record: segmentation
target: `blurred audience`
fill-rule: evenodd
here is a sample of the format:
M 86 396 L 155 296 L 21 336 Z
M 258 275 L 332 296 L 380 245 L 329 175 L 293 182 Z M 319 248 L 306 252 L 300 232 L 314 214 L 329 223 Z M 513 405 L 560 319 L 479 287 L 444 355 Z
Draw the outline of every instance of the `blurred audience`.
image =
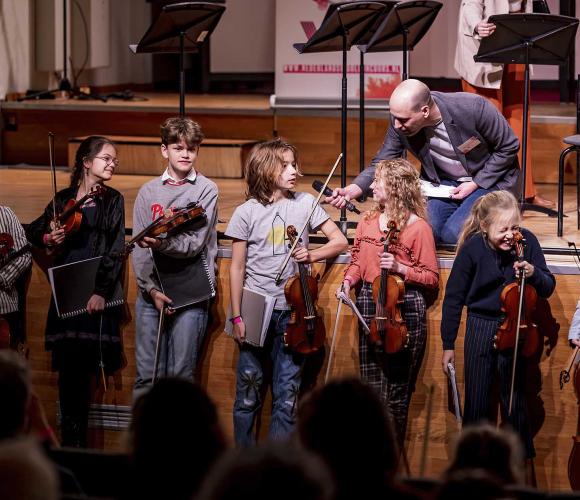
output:
M 444 476 L 449 477 L 457 471 L 473 469 L 481 469 L 505 485 L 523 483 L 523 478 L 525 465 L 522 447 L 516 433 L 503 428 L 497 428 L 487 424 L 466 427 L 462 432 L 457 443 L 453 460 Z
M 297 448 L 289 444 L 271 444 L 264 447 L 253 447 L 230 452 L 216 466 L 204 483 L 196 500 L 272 500 L 333 500 L 334 496 L 334 486 L 329 471 L 322 461 L 306 451 Z
M 438 487 L 433 496 L 433 500 L 491 500 L 517 498 L 511 496 L 505 492 L 498 477 L 492 475 L 482 469 L 460 469 L 448 475 L 445 481 Z
M 34 439 L 24 437 L 6 439 L 0 442 L 0 498 L 8 500 L 55 500 L 60 497 L 56 470 L 39 445 Z
M 213 464 L 222 454 L 226 448 L 225 439 L 218 418 L 215 406 L 203 389 L 191 381 L 175 378 L 165 378 L 160 380 L 135 403 L 132 427 L 132 476 L 129 497 L 141 499 L 188 500 L 196 493 L 199 485 Z
M 337 485 L 337 499 L 379 498 L 389 496 L 389 498 L 417 498 L 414 494 L 395 482 L 394 477 L 397 471 L 399 454 L 393 430 L 383 405 L 372 388 L 353 378 L 335 381 L 317 389 L 304 399 L 298 411 L 298 432 L 300 441 L 305 448 L 319 456 L 329 466 Z

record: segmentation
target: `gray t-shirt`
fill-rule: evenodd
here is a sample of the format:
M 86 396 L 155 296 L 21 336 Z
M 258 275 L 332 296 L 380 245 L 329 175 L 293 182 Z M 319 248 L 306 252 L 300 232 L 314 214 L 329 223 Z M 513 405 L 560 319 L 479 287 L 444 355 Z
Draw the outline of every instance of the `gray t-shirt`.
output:
M 294 193 L 293 198 L 287 198 L 265 206 L 255 199 L 250 199 L 236 209 L 225 232 L 227 236 L 247 242 L 247 257 L 245 271 L 244 287 L 277 298 L 275 309 L 288 309 L 284 294 L 284 285 L 288 278 L 297 272 L 297 266 L 291 258 L 282 275 L 282 283 L 276 286 L 275 277 L 289 250 L 286 230 L 290 224 L 300 231 L 315 201 L 315 197 L 308 193 Z M 308 225 L 301 237 L 303 246 L 308 247 L 308 232 L 317 228 L 330 218 L 323 208 L 317 205 Z

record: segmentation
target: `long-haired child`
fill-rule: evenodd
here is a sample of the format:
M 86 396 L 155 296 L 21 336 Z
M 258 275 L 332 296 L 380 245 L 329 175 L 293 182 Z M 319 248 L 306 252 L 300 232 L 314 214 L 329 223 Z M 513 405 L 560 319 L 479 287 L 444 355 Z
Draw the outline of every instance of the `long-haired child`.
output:
M 434 290 L 438 287 L 439 277 L 434 239 L 431 227 L 426 219 L 426 203 L 421 191 L 418 171 L 405 159 L 381 160 L 376 167 L 375 178 L 371 186 L 375 203 L 373 208 L 363 216 L 357 227 L 354 246 L 351 251 L 351 262 L 345 273 L 342 289 L 348 294 L 352 287 L 360 288 L 357 298 L 357 305 L 368 325 L 377 311 L 372 294 L 372 283 L 381 273 L 382 268 L 403 277 L 405 288 L 404 304 L 402 310 L 408 333 L 408 345 L 397 353 L 387 354 L 372 344 L 363 329 L 359 327 L 359 355 L 360 373 L 363 380 L 376 389 L 392 417 L 399 444 L 403 444 L 406 432 L 408 408 L 415 378 L 420 366 L 424 351 L 427 331 L 426 320 L 427 303 L 424 292 L 429 289 Z M 385 235 L 390 221 L 394 221 L 400 231 L 397 241 L 390 244 L 388 252 L 384 252 L 382 239 Z
M 507 284 L 515 281 L 518 270 L 523 269 L 526 277 L 526 282 L 535 288 L 539 296 L 548 298 L 555 289 L 555 279 L 547 267 L 543 253 L 538 241 L 532 232 L 520 227 L 521 215 L 517 201 L 513 195 L 506 191 L 495 191 L 485 195 L 474 204 L 459 239 L 455 260 L 447 283 L 442 313 L 441 332 L 444 352 L 442 360 L 443 370 L 447 372 L 448 363 L 454 363 L 455 355 L 454 348 L 463 308 L 467 306 L 467 320 L 464 349 L 465 395 L 464 417 L 463 421 L 465 425 L 487 419 L 490 413 L 490 390 L 494 372 L 499 373 L 500 401 L 503 416 L 508 416 L 513 350 L 497 351 L 494 347 L 494 338 L 503 319 L 500 300 L 501 292 Z M 525 358 L 519 356 L 517 362 L 512 414 L 507 421 L 521 436 L 528 458 L 534 457 L 534 449 L 526 414 L 524 392 Z M 526 242 L 523 261 L 519 262 L 512 248 L 514 244 L 514 233 L 521 232 Z
M 92 295 L 86 306 L 88 313 L 65 319 L 59 318 L 53 298 L 50 304 L 46 326 L 45 339 L 46 348 L 52 352 L 52 368 L 59 373 L 58 380 L 61 423 L 62 445 L 86 447 L 91 388 L 91 377 L 102 371 L 112 373 L 121 367 L 123 360 L 120 334 L 121 308 L 117 307 L 105 309 L 105 303 L 114 292 L 121 277 L 123 264 L 122 259 L 112 257 L 123 252 L 125 231 L 124 214 L 124 200 L 121 193 L 107 186 L 100 195 L 88 198 L 81 208 L 82 222 L 78 231 L 66 234 L 65 230 L 54 224 L 53 203 L 49 203 L 42 215 L 26 228 L 27 239 L 36 247 L 53 249 L 55 265 L 61 265 L 96 257 L 101 257 Z M 76 153 L 70 186 L 56 193 L 55 202 L 57 213 L 62 213 L 67 202 L 72 199 L 78 200 L 90 193 L 92 188 L 110 181 L 118 164 L 116 145 L 106 137 L 90 136 L 81 143 Z
M 303 356 L 292 352 L 284 344 L 283 337 L 290 315 L 284 292 L 284 284 L 296 271 L 296 262 L 309 263 L 335 256 L 347 248 L 347 240 L 321 207 L 317 205 L 302 237 L 302 246 L 297 246 L 282 276 L 282 284 L 275 283 L 277 271 L 289 251 L 286 230 L 289 225 L 302 228 L 316 200 L 311 194 L 294 191 L 299 174 L 297 149 L 293 146 L 278 139 L 256 145 L 250 154 L 245 167 L 247 185 L 246 202 L 235 209 L 225 234 L 233 238 L 230 274 L 230 297 L 234 338 L 239 344 L 239 357 L 237 369 L 236 397 L 233 411 L 235 440 L 239 446 L 255 443 L 254 422 L 262 403 L 263 363 L 269 358 L 272 363 L 272 395 L 273 403 L 269 433 L 271 439 L 285 439 L 291 434 L 295 423 L 297 395 L 300 386 Z M 242 287 L 274 297 L 276 301 L 264 347 L 255 347 L 245 342 L 245 325 L 241 313 Z M 317 249 L 308 250 L 308 233 L 319 228 L 329 241 Z

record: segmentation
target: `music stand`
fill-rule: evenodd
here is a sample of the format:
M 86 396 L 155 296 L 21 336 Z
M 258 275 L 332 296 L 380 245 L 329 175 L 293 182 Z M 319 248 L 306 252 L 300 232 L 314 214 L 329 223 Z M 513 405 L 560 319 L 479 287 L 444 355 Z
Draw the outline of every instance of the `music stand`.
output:
M 522 211 L 530 210 L 544 213 L 552 217 L 557 217 L 557 211 L 525 202 L 525 190 L 527 153 L 530 75 L 529 70 L 529 64 L 548 65 L 554 65 L 564 63 L 567 59 L 571 46 L 574 41 L 579 21 L 575 18 L 564 16 L 544 14 L 503 14 L 489 17 L 489 22 L 496 25 L 496 29 L 493 35 L 482 39 L 478 52 L 474 57 L 475 62 L 510 63 L 525 64 L 524 83 L 524 92 L 522 138 L 522 163 L 521 167 L 522 175 L 522 186 L 520 198 L 520 207 Z
M 159 16 L 148 29 L 138 44 L 129 46 L 134 53 L 179 53 L 179 69 L 180 73 L 179 92 L 179 116 L 185 116 L 185 85 L 184 52 L 197 52 L 217 25 L 225 9 L 225 5 L 206 2 L 183 2 L 164 6 Z
M 378 14 L 384 9 L 384 4 L 377 2 L 368 2 L 356 1 L 330 4 L 321 25 L 306 43 L 296 43 L 292 45 L 300 54 L 310 53 L 342 51 L 341 128 L 341 150 L 342 154 L 341 169 L 341 188 L 346 186 L 347 129 L 347 51 L 363 37 L 373 25 Z M 340 223 L 341 229 L 345 235 L 347 228 L 346 208 L 341 208 Z
M 360 117 L 359 121 L 361 146 L 360 153 L 361 158 L 359 168 L 361 172 L 364 168 L 364 126 L 365 122 L 364 109 L 365 102 L 364 91 L 364 54 L 368 52 L 384 52 L 403 51 L 403 71 L 402 80 L 408 79 L 409 65 L 408 52 L 413 49 L 420 42 L 431 26 L 443 6 L 440 2 L 429 0 L 411 0 L 404 2 L 383 2 L 386 7 L 378 27 L 371 33 L 369 37 L 361 40 L 357 45 L 360 51 L 361 62 L 360 87 L 360 103 L 359 107 Z

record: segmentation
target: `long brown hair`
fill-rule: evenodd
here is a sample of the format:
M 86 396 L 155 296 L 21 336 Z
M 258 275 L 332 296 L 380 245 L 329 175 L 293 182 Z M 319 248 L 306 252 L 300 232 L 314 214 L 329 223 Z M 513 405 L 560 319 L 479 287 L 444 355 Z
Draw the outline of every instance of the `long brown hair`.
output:
M 385 211 L 388 217 L 396 223 L 399 230 L 403 229 L 413 213 L 423 219 L 427 220 L 426 201 L 421 191 L 419 173 L 411 163 L 404 159 L 391 159 L 378 162 L 375 172 L 375 181 L 384 186 L 387 200 L 385 204 L 375 203 L 371 210 L 364 215 L 367 220 Z
M 115 143 L 111 140 L 102 136 L 89 136 L 81 142 L 75 156 L 75 161 L 71 175 L 70 187 L 74 188 L 78 186 L 82 180 L 84 175 L 84 161 L 93 161 L 100 153 L 103 147 L 107 144 L 111 145 L 116 150 L 117 148 Z
M 465 222 L 457 244 L 457 253 L 463 244 L 472 236 L 478 233 L 484 233 L 496 219 L 500 214 L 513 213 L 519 220 L 521 217 L 518 202 L 512 193 L 502 190 L 489 192 L 477 200 L 473 205 L 469 215 Z
M 301 175 L 298 166 L 298 156 L 297 149 L 292 145 L 279 138 L 258 144 L 252 149 L 246 162 L 244 171 L 247 184 L 246 199 L 254 198 L 264 205 L 266 205 L 271 202 L 272 195 L 276 188 L 276 183 L 283 170 L 284 164 L 284 160 L 283 156 L 284 152 L 289 151 L 293 153 L 296 164 L 297 175 Z

